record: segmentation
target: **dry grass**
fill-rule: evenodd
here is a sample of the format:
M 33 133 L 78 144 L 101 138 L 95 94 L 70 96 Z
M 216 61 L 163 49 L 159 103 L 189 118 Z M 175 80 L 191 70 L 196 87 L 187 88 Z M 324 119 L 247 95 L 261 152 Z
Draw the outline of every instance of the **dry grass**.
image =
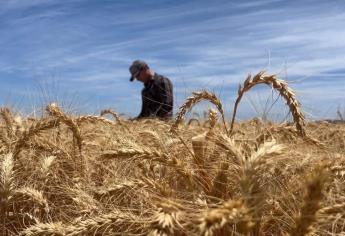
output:
M 47 116 L 35 119 L 22 117 L 20 122 L 13 121 L 11 110 L 2 109 L 0 140 L 0 235 L 20 235 L 24 236 L 45 235 L 168 235 L 186 236 L 211 235 L 217 236 L 238 235 L 343 235 L 345 220 L 345 125 L 309 122 L 305 124 L 298 102 L 284 81 L 260 73 L 252 79 L 247 79 L 242 94 L 257 83 L 269 83 L 287 98 L 297 126 L 298 134 L 293 126 L 260 122 L 256 119 L 240 123 L 233 123 L 236 132 L 228 133 L 221 103 L 213 94 L 205 91 L 194 93 L 181 108 L 175 122 L 171 124 L 158 120 L 126 121 L 115 116 L 115 121 L 96 116 L 75 116 L 64 113 L 62 108 L 52 104 L 47 107 Z M 211 110 L 206 121 L 199 120 L 200 125 L 185 125 L 182 120 L 191 107 L 204 98 L 216 105 L 221 119 L 219 123 L 217 111 Z M 308 132 L 308 136 L 298 135 Z M 108 111 L 101 114 L 113 114 Z

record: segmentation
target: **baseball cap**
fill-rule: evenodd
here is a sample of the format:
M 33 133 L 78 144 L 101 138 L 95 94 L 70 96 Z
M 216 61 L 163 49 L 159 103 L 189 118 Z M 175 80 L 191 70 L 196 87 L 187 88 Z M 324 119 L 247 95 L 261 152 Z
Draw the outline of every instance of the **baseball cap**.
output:
M 144 68 L 148 68 L 148 67 L 147 63 L 141 60 L 135 60 L 129 68 L 129 70 L 131 74 L 130 81 L 133 81 Z

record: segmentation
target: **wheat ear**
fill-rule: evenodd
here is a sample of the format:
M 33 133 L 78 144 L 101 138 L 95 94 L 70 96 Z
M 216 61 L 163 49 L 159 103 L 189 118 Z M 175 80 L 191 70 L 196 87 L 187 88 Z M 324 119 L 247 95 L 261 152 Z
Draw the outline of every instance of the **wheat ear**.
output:
M 5 108 L 1 108 L 0 110 L 0 114 L 3 119 L 5 122 L 7 130 L 7 132 L 9 136 L 13 136 L 14 134 L 13 125 L 15 122 L 15 121 L 10 110 L 11 109 Z
M 5 235 L 6 230 L 5 226 L 7 221 L 8 213 L 8 208 L 10 199 L 13 193 L 14 188 L 13 177 L 13 158 L 12 154 L 7 154 L 3 156 L 3 160 L 1 164 L 0 175 L 0 211 L 2 228 L 2 235 Z
M 192 145 L 194 153 L 193 158 L 195 164 L 199 167 L 195 170 L 195 174 L 199 177 L 197 178 L 202 181 L 202 186 L 205 192 L 205 193 L 209 194 L 212 185 L 211 180 L 211 178 L 209 174 L 206 170 L 205 161 L 205 151 L 207 142 L 206 141 L 206 135 L 204 132 L 203 134 L 197 135 L 192 138 Z
M 95 124 L 98 122 L 105 124 L 114 125 L 114 122 L 110 120 L 103 118 L 104 117 L 94 116 L 89 115 L 87 116 L 81 116 L 75 119 L 76 124 L 79 125 L 80 125 L 85 122 Z
M 105 109 L 101 111 L 100 115 L 103 116 L 107 114 L 109 114 L 113 116 L 116 121 L 120 124 L 122 124 L 122 122 L 118 114 L 110 109 Z
M 130 131 L 129 127 L 125 124 L 124 123 L 121 119 L 118 114 L 110 109 L 104 109 L 106 110 L 102 110 L 100 114 L 102 116 L 103 116 L 107 114 L 109 114 L 113 116 L 113 117 L 119 125 L 125 129 L 130 132 Z
M 301 136 L 305 136 L 305 129 L 304 127 L 305 123 L 305 119 L 304 115 L 301 110 L 299 101 L 296 99 L 294 91 L 290 88 L 288 86 L 287 82 L 283 80 L 278 79 L 275 75 L 266 75 L 263 70 L 253 77 L 249 74 L 243 85 L 239 87 L 238 92 L 238 96 L 236 100 L 233 112 L 232 120 L 231 122 L 230 133 L 232 133 L 236 114 L 237 108 L 244 94 L 256 85 L 261 84 L 266 84 L 271 86 L 279 92 L 279 93 L 286 101 L 294 120 L 294 122 L 298 131 Z
M 213 129 L 217 122 L 218 117 L 217 116 L 217 112 L 213 109 L 209 109 L 208 112 L 208 121 L 210 125 L 210 129 Z
M 122 148 L 122 149 L 106 151 L 101 154 L 101 158 L 104 159 L 130 158 L 146 159 L 164 164 L 165 165 L 173 168 L 183 177 L 189 182 L 187 183 L 192 183 L 193 176 L 195 177 L 189 169 L 185 165 L 181 160 L 174 157 L 169 158 L 168 155 L 158 150 L 145 148 L 141 147 L 133 147 L 131 148 Z
M 151 236 L 168 236 L 179 235 L 178 232 L 178 228 L 179 228 L 181 224 L 179 223 L 181 212 L 179 209 L 180 208 L 176 203 L 169 201 L 164 200 L 166 201 L 161 203 L 157 206 L 157 209 L 154 214 L 153 217 L 152 221 L 150 225 L 151 230 L 148 235 Z
M 265 190 L 260 180 L 262 175 L 260 169 L 264 167 L 264 162 L 263 158 L 268 155 L 279 154 L 282 152 L 283 146 L 276 143 L 274 139 L 272 141 L 263 143 L 257 150 L 253 152 L 247 157 L 243 159 L 243 157 L 241 166 L 242 168 L 242 173 L 240 177 L 240 185 L 241 193 L 247 206 L 251 209 L 252 218 L 256 219 L 255 225 L 252 230 L 253 230 L 252 235 L 262 235 L 261 228 L 261 215 L 262 217 L 266 198 Z
M 54 103 L 50 104 L 45 108 L 50 115 L 55 117 L 64 123 L 69 127 L 73 134 L 73 135 L 77 141 L 78 149 L 79 147 L 79 151 L 81 154 L 82 144 L 82 139 L 80 130 L 76 122 L 71 118 L 62 112 L 58 106 Z
M 58 223 L 39 223 L 28 228 L 24 230 L 19 233 L 19 236 L 62 236 L 66 236 L 66 232 L 65 227 L 61 222 L 56 222 Z
M 56 119 L 42 119 L 30 126 L 29 129 L 23 132 L 22 135 L 17 141 L 14 148 L 13 152 L 13 156 L 14 160 L 16 160 L 21 150 L 25 145 L 26 143 L 30 138 L 31 137 L 37 134 L 42 131 L 52 128 L 58 125 L 59 121 Z
M 39 223 L 23 230 L 19 235 L 22 236 L 44 236 L 48 235 L 55 236 L 67 236 L 90 235 L 120 235 L 135 234 L 139 232 L 140 228 L 139 222 L 136 216 L 129 213 L 121 212 L 115 209 L 113 212 L 84 220 L 75 222 L 70 225 L 65 225 L 60 222 L 54 223 Z
M 302 236 L 306 235 L 312 231 L 312 224 L 316 221 L 317 217 L 317 212 L 320 208 L 320 203 L 323 197 L 323 188 L 326 182 L 328 176 L 326 170 L 321 167 L 317 167 L 309 177 L 306 183 L 306 192 L 304 196 L 303 203 L 299 214 L 295 219 L 295 226 L 291 229 L 290 234 L 292 236 Z
M 228 132 L 226 125 L 224 113 L 222 104 L 215 94 L 212 93 L 205 90 L 198 92 L 193 92 L 192 96 L 187 98 L 185 102 L 179 109 L 179 111 L 176 116 L 175 121 L 171 127 L 170 131 L 176 131 L 178 127 L 178 126 L 182 121 L 183 120 L 186 113 L 196 104 L 203 100 L 207 100 L 215 105 L 219 111 L 221 115 L 222 119 L 226 132 Z
M 124 212 L 118 210 L 114 210 L 113 212 L 84 220 L 75 223 L 71 225 L 66 226 L 65 235 L 67 236 L 90 235 L 130 235 L 139 234 L 141 226 L 139 221 L 136 216 L 130 213 Z
M 225 198 L 227 191 L 228 176 L 227 173 L 229 166 L 230 165 L 226 162 L 222 162 L 219 167 L 217 171 L 217 173 L 213 181 L 211 193 L 211 195 L 218 198 L 223 199 Z
M 324 207 L 319 210 L 318 210 L 317 214 L 320 215 L 328 215 L 335 214 L 343 212 L 345 212 L 345 203 L 338 203 L 340 204 L 336 204 L 329 206 Z
M 40 207 L 46 213 L 50 212 L 49 211 L 49 208 L 48 203 L 44 196 L 42 192 L 32 188 L 28 187 L 22 187 L 24 188 L 16 189 L 13 194 L 13 198 L 11 200 L 13 203 L 18 202 L 22 202 L 28 204 L 28 200 L 29 201 L 31 201 L 29 203 L 34 203 L 35 205 Z
M 200 235 L 206 236 L 221 235 L 229 235 L 236 234 L 234 231 L 230 232 L 231 228 L 225 229 L 226 226 L 236 226 L 237 233 L 239 233 L 242 235 L 247 235 L 250 231 L 254 224 L 251 220 L 251 215 L 250 217 L 249 211 L 242 201 L 233 201 L 231 200 L 224 203 L 217 208 L 211 209 L 205 211 L 200 219 L 199 227 Z M 221 234 L 222 231 L 225 234 Z

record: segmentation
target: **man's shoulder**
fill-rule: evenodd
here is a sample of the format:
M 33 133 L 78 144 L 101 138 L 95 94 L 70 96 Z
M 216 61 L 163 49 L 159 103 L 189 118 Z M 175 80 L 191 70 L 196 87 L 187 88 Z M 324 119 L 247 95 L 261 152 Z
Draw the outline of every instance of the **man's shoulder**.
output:
M 158 83 L 167 83 L 165 82 L 171 83 L 170 79 L 168 77 L 155 73 L 154 77 L 154 81 Z

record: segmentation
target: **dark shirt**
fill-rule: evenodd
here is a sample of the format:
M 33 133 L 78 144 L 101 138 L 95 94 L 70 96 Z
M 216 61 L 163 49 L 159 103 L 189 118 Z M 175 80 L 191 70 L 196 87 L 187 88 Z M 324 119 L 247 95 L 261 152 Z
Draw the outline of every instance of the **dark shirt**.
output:
M 165 119 L 170 119 L 173 115 L 173 87 L 171 82 L 168 78 L 161 75 L 155 73 L 151 80 L 147 83 L 145 83 L 142 92 L 142 109 L 140 113 L 137 118 L 152 117 L 157 117 Z

